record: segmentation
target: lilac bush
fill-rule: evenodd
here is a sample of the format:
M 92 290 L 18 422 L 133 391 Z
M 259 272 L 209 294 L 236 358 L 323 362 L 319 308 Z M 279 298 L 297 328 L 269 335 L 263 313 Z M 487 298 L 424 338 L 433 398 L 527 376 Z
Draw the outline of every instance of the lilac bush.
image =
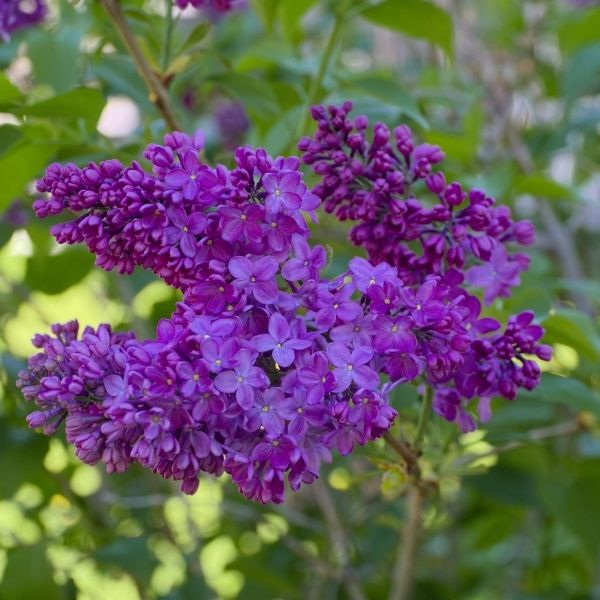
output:
M 137 266 L 149 269 L 184 295 L 171 317 L 158 323 L 155 340 L 140 340 L 132 333 L 115 333 L 105 324 L 78 334 L 77 322 L 53 326 L 52 335 L 36 335 L 34 344 L 39 350 L 17 381 L 25 397 L 39 406 L 28 418 L 29 425 L 52 435 L 62 422 L 79 458 L 89 464 L 104 463 L 109 472 L 122 471 L 135 462 L 180 483 L 184 493 L 196 492 L 199 473 L 228 474 L 246 497 L 263 502 L 283 502 L 286 482 L 293 491 L 314 480 L 335 449 L 342 455 L 385 434 L 398 414 L 389 402 L 395 386 L 418 380 L 433 390 L 435 411 L 467 432 L 477 426 L 472 405 L 475 399 L 480 420 L 489 419 L 491 397 L 514 398 L 519 388 L 533 389 L 541 377 L 536 359 L 549 360 L 550 348 L 539 343 L 543 333 L 529 311 L 511 317 L 504 329 L 493 319 L 481 317 L 481 304 L 469 289 L 484 286 L 486 303 L 508 294 L 529 262 L 525 255 L 512 252 L 512 245 L 533 242 L 532 224 L 513 221 L 509 211 L 479 190 L 464 191 L 458 183 L 446 184 L 443 174 L 434 170 L 444 157 L 439 147 L 415 144 L 409 129 L 402 125 L 391 134 L 383 124 L 376 124 L 368 142 L 366 117 L 349 120 L 350 102 L 341 107 L 313 108 L 319 131 L 300 142 L 303 158 L 321 178 L 312 192 L 303 181 L 299 157 L 270 157 L 264 149 L 237 148 L 233 170 L 201 162 L 202 134 L 168 133 L 163 145 L 149 145 L 144 156 L 153 167 L 148 172 L 137 161 L 126 167 L 114 159 L 85 166 L 51 164 L 37 188 L 44 196 L 33 204 L 38 218 L 67 213 L 75 217 L 50 227 L 58 243 L 84 243 L 102 268 L 128 274 Z M 358 221 L 350 236 L 369 256 L 352 258 L 345 272 L 327 277 L 327 251 L 310 243 L 309 220 L 315 223 L 319 205 L 340 218 Z M 434 195 L 432 204 L 415 199 L 424 192 Z

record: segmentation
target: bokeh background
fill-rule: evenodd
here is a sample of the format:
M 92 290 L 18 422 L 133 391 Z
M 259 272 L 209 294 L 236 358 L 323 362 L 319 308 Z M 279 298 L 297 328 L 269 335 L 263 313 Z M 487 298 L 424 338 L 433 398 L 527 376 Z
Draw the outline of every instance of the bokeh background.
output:
M 353 100 L 358 111 L 391 124 L 409 123 L 421 139 L 444 147 L 448 177 L 485 189 L 539 227 L 531 269 L 511 299 L 493 304 L 488 313 L 502 317 L 528 307 L 537 310 L 556 352 L 539 389 L 510 403 L 494 404 L 495 418 L 486 428 L 464 436 L 438 418 L 429 427 L 422 469 L 434 488 L 424 511 L 424 531 L 417 557 L 415 598 L 426 600 L 600 599 L 600 290 L 600 4 L 583 0 L 289 0 L 254 0 L 216 23 L 194 10 L 177 15 L 170 51 L 165 53 L 165 1 L 122 0 L 123 7 L 150 63 L 165 79 L 179 118 L 189 131 L 205 129 L 208 160 L 231 163 L 230 150 L 240 143 L 263 145 L 273 154 L 294 152 L 298 134 L 311 131 L 305 112 L 309 102 Z M 31 349 L 30 337 L 51 323 L 76 318 L 84 325 L 104 322 L 151 337 L 157 320 L 171 313 L 178 294 L 144 271 L 125 279 L 97 270 L 85 249 L 58 247 L 31 211 L 35 180 L 50 162 L 138 158 L 145 144 L 160 140 L 166 129 L 111 23 L 95 1 L 53 1 L 45 24 L 17 33 L 0 47 L 0 592 L 1 600 L 58 599 L 101 600 L 170 599 L 380 599 L 388 594 L 404 513 L 405 474 L 395 454 L 381 442 L 334 461 L 318 483 L 290 497 L 284 506 L 261 506 L 245 501 L 226 479 L 203 478 L 197 495 L 184 498 L 174 486 L 138 468 L 113 476 L 78 462 L 60 435 L 50 440 L 26 428 L 27 407 L 13 384 Z M 335 251 L 332 269 L 342 271 L 352 253 L 341 225 L 324 218 L 314 234 Z M 393 400 L 401 416 L 395 428 L 410 436 L 416 417 L 415 388 L 404 386 Z

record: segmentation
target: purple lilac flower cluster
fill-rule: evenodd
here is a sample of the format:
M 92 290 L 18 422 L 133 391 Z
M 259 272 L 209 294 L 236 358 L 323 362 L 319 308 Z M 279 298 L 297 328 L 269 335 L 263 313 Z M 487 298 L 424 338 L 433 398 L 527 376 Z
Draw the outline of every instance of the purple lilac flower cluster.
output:
M 2 0 L 0 3 L 0 39 L 6 42 L 10 39 L 10 34 L 19 29 L 37 24 L 43 20 L 46 14 L 47 8 L 44 0 Z
M 432 376 L 431 367 L 424 379 L 435 388 L 434 407 L 437 413 L 468 431 L 475 428 L 474 418 L 464 407 L 473 397 L 479 397 L 478 416 L 483 422 L 490 418 L 490 401 L 495 395 L 513 399 L 519 388 L 532 389 L 540 382 L 539 364 L 524 355 L 530 354 L 544 361 L 551 359 L 551 348 L 538 343 L 543 334 L 542 328 L 532 323 L 534 316 L 528 311 L 511 318 L 505 333 L 498 333 L 501 323 L 489 318 L 479 319 L 480 304 L 463 286 L 482 288 L 485 303 L 490 304 L 498 297 L 509 297 L 511 288 L 520 284 L 520 273 L 528 268 L 529 257 L 511 250 L 511 245 L 531 245 L 534 240 L 534 228 L 530 221 L 514 221 L 507 206 L 497 205 L 495 200 L 479 189 L 466 190 L 457 182 L 448 183 L 443 173 L 435 168 L 445 157 L 440 148 L 429 144 L 416 144 L 411 131 L 405 124 L 391 130 L 382 123 L 375 123 L 370 138 L 368 118 L 361 116 L 351 119 L 352 102 L 346 102 L 341 106 L 313 107 L 312 114 L 318 129 L 311 138 L 303 138 L 299 144 L 304 160 L 321 179 L 312 191 L 321 198 L 325 210 L 340 219 L 358 222 L 349 233 L 352 243 L 365 249 L 372 264 L 394 265 L 402 282 L 409 289 L 441 281 L 448 297 L 469 308 L 469 314 L 464 320 L 468 341 L 461 340 L 456 364 Z M 422 297 L 418 303 L 424 307 L 438 299 Z M 429 364 L 441 359 L 433 351 L 426 356 Z M 430 196 L 430 202 L 421 201 L 421 196 Z M 441 362 L 453 359 L 446 354 Z M 392 287 L 388 286 L 388 294 L 394 294 Z
M 440 148 L 429 144 L 415 145 L 411 130 L 403 124 L 392 131 L 382 123 L 375 124 L 371 140 L 367 139 L 368 119 L 362 115 L 352 120 L 347 116 L 353 105 L 347 101 L 343 106 L 313 107 L 312 115 L 319 127 L 313 138 L 303 138 L 299 145 L 304 160 L 322 179 L 313 191 L 323 200 L 325 210 L 336 215 L 341 220 L 358 221 L 349 234 L 353 243 L 365 248 L 372 263 L 386 262 L 397 267 L 404 284 L 413 285 L 434 274 L 463 279 L 465 274 L 470 285 L 485 288 L 484 299 L 488 305 L 498 296 L 510 296 L 510 288 L 520 283 L 518 275 L 528 267 L 530 258 L 520 253 L 509 254 L 507 243 L 528 245 L 534 242 L 534 226 L 528 221 L 513 221 L 509 207 L 495 204 L 495 200 L 477 188 L 466 192 L 459 182 L 447 183 L 443 173 L 432 169 L 445 158 Z M 414 196 L 419 183 L 434 196 L 435 202 L 426 205 Z
M 241 147 L 235 153 L 235 168 L 212 167 L 199 160 L 204 138 L 175 132 L 166 136 L 164 145 L 149 145 L 144 155 L 153 167 L 149 173 L 136 162 L 126 167 L 114 159 L 84 167 L 51 165 L 37 187 L 44 197 L 33 204 L 38 217 L 74 212 L 74 218 L 50 228 L 59 243 L 84 243 L 97 257 L 98 266 L 128 274 L 137 266 L 147 268 L 184 293 L 172 316 L 159 322 L 155 340 L 138 340 L 131 334 L 115 334 L 106 326 L 85 330 L 78 340 L 76 323 L 55 327 L 52 336 L 36 336 L 34 343 L 40 350 L 18 380 L 25 396 L 40 406 L 29 418 L 30 425 L 52 434 L 63 420 L 79 458 L 89 463 L 104 462 L 109 471 L 121 471 L 134 461 L 167 478 L 178 480 L 186 494 L 197 490 L 199 473 L 228 474 L 246 497 L 265 502 L 283 502 L 285 481 L 294 490 L 318 477 L 321 462 L 330 460 L 333 449 L 343 454 L 384 434 L 397 416 L 388 399 L 394 386 L 421 378 L 435 387 L 435 410 L 467 431 L 476 425 L 466 404 L 477 395 L 481 419 L 489 417 L 489 399 L 498 394 L 512 399 L 519 387 L 532 388 L 539 382 L 539 366 L 525 355 L 549 358 L 549 348 L 538 343 L 542 333 L 529 312 L 512 317 L 504 333 L 493 319 L 480 318 L 480 302 L 460 287 L 457 271 L 439 269 L 408 280 L 402 263 L 353 257 L 345 273 L 326 279 L 327 252 L 321 245 L 310 246 L 306 215 L 313 220 L 321 199 L 304 184 L 298 157 L 272 158 L 263 150 Z

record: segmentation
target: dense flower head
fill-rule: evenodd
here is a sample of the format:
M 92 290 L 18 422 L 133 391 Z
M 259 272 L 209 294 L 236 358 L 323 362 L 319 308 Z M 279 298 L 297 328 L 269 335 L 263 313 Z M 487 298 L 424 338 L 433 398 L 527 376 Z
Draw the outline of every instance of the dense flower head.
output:
M 299 144 L 304 160 L 320 177 L 320 182 L 313 190 L 323 201 L 324 209 L 342 220 L 357 221 L 350 234 L 353 244 L 365 248 L 372 263 L 386 262 L 397 268 L 403 283 L 410 285 L 418 284 L 434 274 L 465 278 L 471 286 L 485 289 L 484 301 L 489 305 L 495 298 L 510 296 L 510 288 L 520 284 L 519 274 L 529 266 L 528 256 L 510 250 L 513 245 L 528 245 L 534 242 L 534 230 L 530 221 L 514 221 L 508 206 L 498 205 L 495 200 L 479 189 L 466 190 L 459 182 L 447 182 L 443 173 L 436 168 L 445 159 L 441 148 L 428 144 L 417 144 L 410 129 L 403 124 L 391 131 L 383 123 L 376 123 L 369 138 L 367 117 L 361 116 L 351 119 L 352 103 L 346 102 L 342 106 L 314 107 L 311 114 L 319 127 L 312 138 L 303 138 Z
M 264 149 L 237 148 L 233 168 L 207 166 L 201 159 L 203 135 L 167 134 L 163 145 L 150 145 L 145 153 L 151 172 L 135 162 L 126 167 L 114 159 L 82 167 L 51 165 L 37 187 L 44 196 L 33 204 L 38 217 L 68 213 L 74 218 L 50 229 L 60 243 L 85 243 L 102 267 L 129 274 L 137 265 L 149 269 L 184 293 L 170 318 L 158 323 L 155 340 L 139 340 L 132 334 L 115 333 L 106 325 L 84 331 L 80 339 L 76 322 L 53 327 L 53 336 L 36 336 L 33 343 L 41 350 L 18 379 L 25 398 L 38 404 L 28 424 L 52 434 L 62 421 L 79 457 L 90 464 L 103 462 L 109 471 L 122 471 L 133 462 L 180 482 L 183 492 L 194 493 L 201 473 L 228 474 L 246 497 L 263 502 L 283 502 L 286 483 L 293 490 L 313 481 L 335 450 L 343 455 L 385 433 L 397 417 L 389 398 L 395 386 L 419 380 L 434 388 L 434 410 L 466 431 L 476 426 L 471 404 L 475 404 L 480 421 L 489 419 L 491 397 L 514 398 L 519 388 L 532 389 L 539 382 L 540 370 L 532 356 L 548 361 L 551 349 L 539 343 L 543 332 L 529 311 L 510 318 L 503 332 L 498 321 L 480 316 L 481 304 L 462 284 L 483 285 L 493 296 L 506 294 L 518 275 L 511 264 L 522 260 L 506 254 L 505 241 L 531 240 L 531 226 L 511 222 L 509 213 L 482 193 L 470 192 L 477 209 L 452 212 L 467 198 L 460 188 L 431 182 L 441 204 L 429 210 L 406 194 L 415 179 L 432 176 L 431 166 L 442 159 L 439 148 L 415 145 L 407 127 L 396 130 L 398 154 L 391 150 L 387 128 L 377 124 L 370 148 L 365 139 L 366 120 L 346 121 L 348 108 L 315 111 L 321 132 L 332 121 L 355 152 L 310 150 L 317 142 L 304 139 L 305 157 L 325 177 L 313 192 L 304 183 L 298 157 L 270 157 Z M 327 209 L 374 230 L 391 215 L 367 182 L 382 189 L 372 162 L 380 163 L 394 190 L 386 198 L 397 209 L 379 254 L 353 258 L 345 271 L 332 278 L 325 276 L 329 255 L 321 245 L 311 245 L 307 217 L 314 221 L 323 196 Z M 400 248 L 405 242 L 402 232 L 421 228 L 439 229 L 445 241 L 433 261 L 389 253 L 393 239 Z M 485 239 L 462 265 L 450 268 L 447 256 L 468 238 Z M 346 160 L 362 162 L 354 174 L 337 172 Z M 449 230 L 463 226 L 460 243 Z M 346 191 L 333 200 L 338 185 Z
M 19 29 L 37 24 L 43 20 L 46 15 L 47 10 L 46 3 L 42 0 L 3 0 L 0 3 L 0 40 L 4 41 L 8 41 L 11 33 Z

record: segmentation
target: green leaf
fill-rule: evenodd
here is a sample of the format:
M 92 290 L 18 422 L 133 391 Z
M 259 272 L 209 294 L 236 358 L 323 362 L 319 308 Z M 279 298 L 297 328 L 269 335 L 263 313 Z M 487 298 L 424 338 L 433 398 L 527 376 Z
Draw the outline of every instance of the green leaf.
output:
M 69 248 L 54 256 L 48 256 L 37 253 L 28 261 L 25 280 L 32 289 L 48 294 L 59 294 L 81 281 L 92 268 L 94 260 L 92 255 L 81 247 Z
M 55 119 L 76 120 L 83 119 L 87 126 L 88 130 L 94 129 L 97 123 L 105 104 L 105 100 L 101 91 L 97 89 L 87 88 L 81 87 L 41 102 L 25 107 L 19 111 L 26 116 L 45 117 Z
M 362 11 L 362 16 L 376 24 L 405 34 L 414 37 L 427 40 L 437 45 L 451 57 L 453 53 L 453 27 L 451 17 L 442 8 L 423 0 L 386 0 L 380 4 Z
M 600 44 L 597 43 L 583 48 L 573 54 L 567 62 L 562 73 L 562 87 L 563 93 L 567 101 L 572 101 L 581 96 L 589 92 L 594 92 L 598 90 L 600 82 L 598 76 L 600 73 Z
M 302 38 L 302 19 L 311 7 L 315 4 L 315 0 L 280 0 L 279 5 L 279 14 L 282 27 L 284 33 L 289 40 L 293 42 L 299 42 Z
M 79 80 L 79 62 L 81 54 L 79 48 L 82 32 L 73 25 L 69 27 L 60 27 L 52 35 L 40 30 L 33 31 L 28 40 L 28 54 L 33 66 L 33 72 L 37 83 L 46 84 L 58 92 L 64 92 L 75 86 Z
M 280 0 L 252 0 L 252 7 L 259 16 L 265 27 L 268 33 L 272 32 Z
M 545 334 L 544 341 L 549 344 L 556 343 L 562 343 L 574 349 L 581 355 L 591 361 L 600 361 L 600 340 L 597 333 L 597 328 L 591 319 L 582 313 L 564 310 L 559 313 L 554 314 L 550 316 L 541 323 L 545 330 Z
M 515 180 L 513 190 L 518 193 L 525 194 L 530 194 L 534 196 L 555 200 L 576 199 L 572 190 L 567 187 L 562 185 L 543 173 L 533 173 L 519 176 Z
M 0 106 L 1 106 L 21 100 L 22 96 L 21 92 L 10 82 L 4 73 L 0 72 Z
M 34 145 L 29 142 L 18 143 L 18 144 L 8 152 L 0 156 L 0 173 L 10 174 L 10 177 L 3 177 L 0 189 L 0 209 L 4 208 L 13 200 L 24 193 L 27 184 L 41 174 L 55 152 L 55 148 L 47 145 Z
M 351 97 L 355 97 L 357 93 L 375 98 L 399 110 L 401 114 L 412 119 L 425 129 L 429 129 L 429 125 L 415 100 L 395 81 L 390 78 L 373 75 L 354 78 L 349 80 L 344 86 L 344 90 L 351 94 Z
M 559 43 L 562 50 L 565 54 L 569 54 L 586 45 L 591 43 L 598 42 L 600 37 L 599 33 L 600 29 L 600 7 L 595 9 L 584 11 L 573 11 L 573 18 L 559 27 L 558 32 Z
M 180 53 L 191 48 L 203 41 L 210 31 L 211 25 L 210 23 L 205 21 L 196 26 L 190 33 L 187 37 L 181 46 Z
M 529 397 L 547 403 L 560 405 L 580 411 L 589 411 L 600 417 L 600 399 L 595 391 L 591 389 L 579 380 L 568 377 L 561 377 L 547 373 L 543 375 L 540 385 L 534 390 L 529 393 Z
M 249 75 L 234 73 L 227 73 L 214 76 L 212 80 L 223 86 L 238 100 L 244 104 L 247 109 L 253 110 L 260 114 L 267 113 L 275 114 L 279 109 L 276 98 L 267 81 L 256 78 Z
M 17 142 L 23 137 L 23 134 L 20 127 L 15 125 L 0 125 L 0 156 L 6 152 Z
M 0 597 L 4 600 L 21 600 L 37 598 L 42 598 L 49 600 L 57 600 L 63 596 L 54 581 L 51 567 L 46 557 L 44 545 L 39 544 L 34 546 L 15 548 L 8 552 L 8 562 L 4 577 L 0 586 Z

